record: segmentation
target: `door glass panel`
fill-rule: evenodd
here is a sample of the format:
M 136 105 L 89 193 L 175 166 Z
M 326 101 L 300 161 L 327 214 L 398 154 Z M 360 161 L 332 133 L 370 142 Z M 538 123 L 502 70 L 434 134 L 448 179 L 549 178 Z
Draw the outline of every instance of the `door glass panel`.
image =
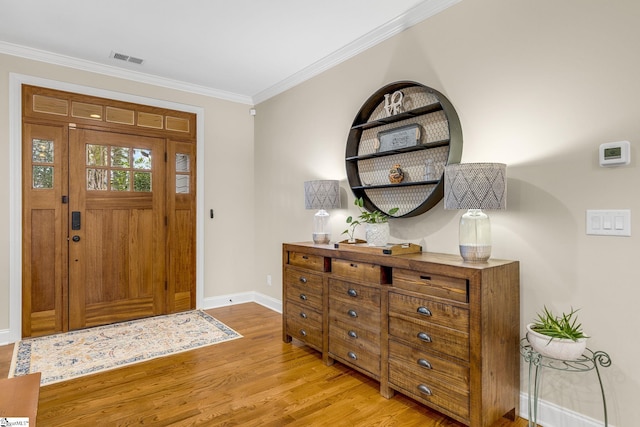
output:
M 86 148 L 87 152 L 87 165 L 94 166 L 107 166 L 107 159 L 108 147 L 101 145 L 95 145 L 87 144 Z
M 54 168 L 50 166 L 37 166 L 33 165 L 33 189 L 53 189 L 53 174 Z
M 149 172 L 139 172 L 135 171 L 134 174 L 134 191 L 139 192 L 152 192 L 152 179 L 151 181 L 152 174 Z
M 129 153 L 130 149 L 125 147 L 115 147 L 115 146 L 111 148 L 111 166 L 116 167 L 129 168 L 130 166 Z
M 189 186 L 190 188 L 190 179 L 189 175 L 176 175 L 176 193 L 181 194 L 188 194 L 190 191 Z
M 151 156 L 151 152 L 150 150 L 134 148 L 133 153 L 134 168 L 141 170 L 150 170 L 152 167 Z
M 111 191 L 130 191 L 130 172 L 121 170 L 111 170 Z
M 87 171 L 87 190 L 97 190 L 106 191 L 108 188 L 108 170 L 104 169 L 98 169 L 89 168 Z
M 34 139 L 32 141 L 32 161 L 38 163 L 54 163 L 54 141 L 50 140 Z
M 190 154 L 176 153 L 176 172 L 189 172 L 190 170 Z

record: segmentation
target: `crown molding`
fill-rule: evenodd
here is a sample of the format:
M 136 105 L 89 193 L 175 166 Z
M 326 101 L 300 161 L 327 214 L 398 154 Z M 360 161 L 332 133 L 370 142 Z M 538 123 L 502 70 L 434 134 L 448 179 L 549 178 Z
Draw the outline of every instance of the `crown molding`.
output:
M 331 54 L 274 85 L 254 95 L 252 102 L 256 105 L 293 87 L 343 62 L 390 38 L 415 25 L 462 1 L 463 0 L 429 0 L 418 5 L 392 20 L 368 33 L 349 44 Z
M 244 104 L 253 105 L 251 97 L 215 89 L 203 86 L 124 69 L 116 67 L 79 59 L 46 51 L 0 41 L 0 53 L 80 70 L 157 86 L 211 97 L 235 102 Z

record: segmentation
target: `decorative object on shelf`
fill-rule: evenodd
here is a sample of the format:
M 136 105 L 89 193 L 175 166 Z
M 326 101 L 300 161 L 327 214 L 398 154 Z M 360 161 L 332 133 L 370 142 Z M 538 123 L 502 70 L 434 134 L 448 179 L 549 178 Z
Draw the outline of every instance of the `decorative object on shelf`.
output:
M 395 150 L 399 150 L 404 148 L 416 146 L 420 144 L 421 132 L 421 126 L 418 124 L 412 124 L 384 131 L 378 132 L 377 137 L 378 143 L 376 149 L 377 152 L 385 152 Z
M 389 216 L 377 210 L 370 212 L 364 209 L 364 202 L 363 198 L 358 198 L 354 200 L 354 204 L 359 208 L 361 212 L 357 220 L 350 216 L 345 220 L 349 227 L 341 233 L 347 234 L 349 238 L 347 242 L 352 243 L 357 243 L 354 237 L 355 229 L 362 224 L 366 224 L 366 241 L 371 246 L 385 246 L 389 238 L 389 227 L 388 220 Z M 392 215 L 400 209 L 396 207 L 389 210 L 389 215 Z
M 388 93 L 383 96 L 385 101 L 384 105 L 384 109 L 388 117 L 396 115 L 403 111 L 403 107 L 404 94 L 401 90 L 397 90 L 391 94 Z
M 432 158 L 428 158 L 426 161 L 425 166 L 425 178 L 424 176 L 425 181 L 429 181 L 434 180 L 437 178 L 436 168 L 435 166 Z
M 305 209 L 318 209 L 314 217 L 313 240 L 315 244 L 329 244 L 331 236 L 329 221 L 330 216 L 326 209 L 336 209 L 341 207 L 339 185 L 339 181 L 335 180 L 316 180 L 314 181 L 307 181 L 304 183 L 305 195 Z
M 581 357 L 586 347 L 588 336 L 584 334 L 581 324 L 576 322 L 578 322 L 576 313 L 578 310 L 571 309 L 570 313 L 562 313 L 562 316 L 555 315 L 545 306 L 542 312 L 538 313 L 538 317 L 536 321 L 527 325 L 527 339 L 535 351 L 544 356 L 564 360 L 575 360 Z
M 445 167 L 445 209 L 469 209 L 461 217 L 459 227 L 459 247 L 462 258 L 468 262 L 486 262 L 491 256 L 491 229 L 489 217 L 481 209 L 506 209 L 506 165 L 499 163 L 466 163 L 464 164 L 450 164 Z
M 396 184 L 401 183 L 404 179 L 404 173 L 400 166 L 400 164 L 394 164 L 392 168 L 390 169 L 389 174 L 389 181 L 392 183 Z
M 390 208 L 398 207 L 396 218 L 406 218 L 420 215 L 437 205 L 444 195 L 444 182 L 443 175 L 444 165 L 460 162 L 462 152 L 462 130 L 458 116 L 452 104 L 441 92 L 413 81 L 397 81 L 379 89 L 367 99 L 355 116 L 348 134 L 345 153 L 345 163 L 348 183 L 355 197 L 364 199 L 364 205 L 368 211 L 378 210 L 388 215 Z M 401 183 L 388 182 L 388 173 L 394 164 L 402 164 L 405 178 Z M 434 179 L 424 179 L 426 159 L 432 159 L 434 166 Z

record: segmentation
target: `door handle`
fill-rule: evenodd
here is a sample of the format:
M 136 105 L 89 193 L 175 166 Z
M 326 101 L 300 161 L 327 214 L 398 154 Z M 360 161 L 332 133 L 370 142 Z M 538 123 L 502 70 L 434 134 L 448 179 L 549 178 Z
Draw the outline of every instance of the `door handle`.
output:
M 80 230 L 81 228 L 81 212 L 79 211 L 73 211 L 72 213 L 72 217 L 71 226 L 72 230 Z

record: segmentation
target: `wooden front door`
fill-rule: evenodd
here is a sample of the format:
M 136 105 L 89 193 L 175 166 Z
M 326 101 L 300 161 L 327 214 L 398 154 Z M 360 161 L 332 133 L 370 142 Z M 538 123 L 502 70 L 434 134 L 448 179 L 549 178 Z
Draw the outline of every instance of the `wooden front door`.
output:
M 196 305 L 196 130 L 194 114 L 29 86 L 23 86 L 22 212 L 22 337 L 33 337 L 120 321 L 193 309 Z
M 163 139 L 92 130 L 69 129 L 69 211 L 70 215 L 69 268 L 69 328 L 74 329 L 161 314 L 164 310 L 165 272 L 164 197 L 165 169 L 165 143 Z

